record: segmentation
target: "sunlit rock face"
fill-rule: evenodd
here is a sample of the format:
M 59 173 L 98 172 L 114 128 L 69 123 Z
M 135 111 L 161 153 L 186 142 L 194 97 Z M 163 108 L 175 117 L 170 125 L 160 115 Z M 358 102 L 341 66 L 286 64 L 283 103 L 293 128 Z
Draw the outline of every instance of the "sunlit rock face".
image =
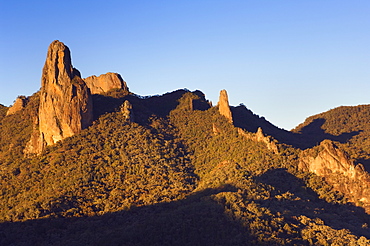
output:
M 40 153 L 46 145 L 52 145 L 61 140 L 80 132 L 83 129 L 89 126 L 92 122 L 93 118 L 92 99 L 90 91 L 85 82 L 80 78 L 80 74 L 77 69 L 73 68 L 71 61 L 70 49 L 62 43 L 56 40 L 50 44 L 42 74 L 40 97 L 40 102 L 38 118 L 35 122 L 38 126 L 38 133 L 33 133 L 30 141 L 25 150 L 26 153 Z
M 231 123 L 233 122 L 232 115 L 229 104 L 227 91 L 225 90 L 221 90 L 220 93 L 218 105 L 220 114 L 226 117 Z
M 345 194 L 351 202 L 364 207 L 370 213 L 370 177 L 369 173 L 365 171 L 363 165 L 359 164 L 355 165 L 344 152 L 337 147 L 331 140 L 325 140 L 320 143 L 318 150 L 309 149 L 303 152 L 300 158 L 299 168 L 303 170 L 312 172 L 322 177 L 337 190 Z
M 94 75 L 86 78 L 84 80 L 86 84 L 89 88 L 92 94 L 102 94 L 109 91 L 109 90 L 116 89 L 123 89 L 127 91 L 128 91 L 128 88 L 126 83 L 118 73 L 108 73 L 98 76 L 98 77 Z
M 27 102 L 27 98 L 24 96 L 18 96 L 13 105 L 9 108 L 6 115 L 12 115 L 22 110 L 26 106 Z

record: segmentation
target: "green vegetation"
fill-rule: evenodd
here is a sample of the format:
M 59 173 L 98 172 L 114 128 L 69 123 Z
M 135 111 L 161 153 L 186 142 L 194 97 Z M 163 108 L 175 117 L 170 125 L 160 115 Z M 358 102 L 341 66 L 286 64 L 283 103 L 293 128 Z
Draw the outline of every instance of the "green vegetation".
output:
M 0 120 L 5 117 L 6 113 L 8 109 L 9 108 L 1 104 L 0 105 Z
M 370 105 L 360 105 L 358 106 L 342 106 L 314 116 L 307 118 L 305 122 L 298 126 L 292 131 L 297 132 L 304 133 L 306 132 L 313 136 L 323 139 L 331 139 L 338 142 L 339 145 L 355 160 L 360 163 L 364 164 L 365 168 L 370 172 Z
M 24 110 L 22 110 L 12 115 L 6 116 L 7 108 L 1 108 L 0 115 L 0 130 L 1 134 L 0 143 L 0 163 L 7 164 L 14 162 L 23 158 L 23 149 L 30 138 L 32 132 L 33 122 L 36 118 L 38 112 L 39 100 L 39 93 L 36 93 L 30 97 L 29 97 L 27 105 Z
M 94 104 L 99 110 L 93 125 L 81 133 L 47 148 L 42 155 L 31 158 L 23 158 L 22 151 L 31 134 L 32 121 L 37 111 L 37 95 L 33 96 L 25 109 L 14 116 L 0 116 L 0 129 L 3 133 L 0 143 L 1 164 L 0 170 L 0 245 L 7 245 L 332 245 L 370 245 L 370 233 L 368 228 L 370 217 L 364 210 L 347 203 L 343 195 L 335 191 L 321 177 L 297 170 L 301 150 L 284 144 L 279 145 L 279 153 L 271 152 L 264 143 L 245 138 L 229 121 L 218 113 L 217 107 L 210 107 L 201 92 L 190 92 L 182 90 L 160 96 L 141 98 L 116 91 L 94 97 Z M 118 109 L 124 100 L 129 100 L 133 107 L 136 123 L 128 122 Z M 335 134 L 340 134 L 355 131 L 367 131 L 361 125 Z M 363 157 L 368 153 L 363 146 Z M 11 143 L 18 147 L 9 148 Z

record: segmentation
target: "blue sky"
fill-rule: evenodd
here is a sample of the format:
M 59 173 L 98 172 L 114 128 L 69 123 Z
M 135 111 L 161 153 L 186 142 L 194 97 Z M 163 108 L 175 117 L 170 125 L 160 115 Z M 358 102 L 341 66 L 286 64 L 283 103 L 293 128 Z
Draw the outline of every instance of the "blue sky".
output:
M 30 95 L 40 88 L 41 71 L 45 60 L 48 44 L 57 39 L 63 42 L 71 49 L 73 65 L 80 70 L 83 77 L 117 71 L 126 80 L 131 91 L 141 95 L 161 94 L 181 88 L 201 89 L 216 105 L 220 89 L 228 90 L 230 104 L 236 106 L 243 103 L 256 114 L 263 116 L 275 125 L 289 130 L 304 121 L 306 117 L 343 105 L 370 104 L 370 1 L 312 0 L 308 1 L 286 0 L 260 0 L 248 1 L 224 0 L 144 1 L 140 0 L 130 1 L 40 1 L 12 1 L 0 0 L 0 103 L 7 106 L 12 104 L 17 95 Z

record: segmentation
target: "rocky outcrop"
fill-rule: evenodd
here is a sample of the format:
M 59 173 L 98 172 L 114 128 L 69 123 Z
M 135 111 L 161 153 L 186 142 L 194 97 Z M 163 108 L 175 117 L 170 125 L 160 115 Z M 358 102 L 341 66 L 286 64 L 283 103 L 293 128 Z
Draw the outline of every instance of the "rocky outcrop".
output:
M 9 108 L 6 115 L 12 115 L 19 111 L 23 110 L 25 107 L 27 103 L 27 98 L 24 96 L 18 96 L 13 105 Z
M 89 87 L 92 94 L 101 94 L 113 89 L 122 89 L 128 91 L 128 88 L 126 83 L 118 73 L 107 73 L 99 76 L 98 77 L 94 75 L 86 78 L 84 80 L 87 86 Z
M 238 133 L 244 137 L 248 139 L 250 139 L 257 142 L 261 142 L 265 143 L 268 149 L 275 153 L 279 153 L 278 146 L 277 148 L 276 140 L 272 138 L 272 137 L 264 134 L 261 127 L 259 127 L 256 133 L 247 132 L 240 128 L 238 128 Z
M 132 107 L 131 103 L 127 100 L 125 100 L 123 104 L 121 106 L 121 112 L 126 120 L 132 122 L 134 121 L 134 116 Z
M 55 41 L 50 44 L 42 74 L 41 84 L 39 113 L 36 121 L 38 132 L 32 134 L 31 140 L 26 147 L 25 154 L 34 153 L 40 153 L 46 145 L 52 145 L 61 140 L 80 132 L 83 129 L 89 126 L 92 122 L 93 117 L 92 100 L 91 94 L 89 89 L 80 77 L 80 73 L 72 66 L 70 52 L 69 48 L 59 41 Z
M 226 90 L 221 90 L 220 93 L 218 105 L 219 110 L 220 114 L 226 117 L 231 123 L 233 122 L 232 115 L 229 104 L 227 92 Z
M 350 160 L 346 153 L 341 150 L 330 140 L 325 140 L 320 143 L 320 146 L 315 149 L 309 149 L 303 152 L 300 158 L 299 167 L 302 170 L 313 172 L 317 175 L 322 177 L 337 190 L 341 192 L 347 196 L 349 200 L 357 205 L 360 205 L 366 208 L 369 213 L 370 211 L 370 174 L 364 170 L 363 165 L 359 164 L 355 165 L 353 161 Z
M 218 128 L 214 122 L 212 125 L 212 130 L 215 136 L 216 135 L 217 135 L 221 133 L 221 131 L 219 127 Z

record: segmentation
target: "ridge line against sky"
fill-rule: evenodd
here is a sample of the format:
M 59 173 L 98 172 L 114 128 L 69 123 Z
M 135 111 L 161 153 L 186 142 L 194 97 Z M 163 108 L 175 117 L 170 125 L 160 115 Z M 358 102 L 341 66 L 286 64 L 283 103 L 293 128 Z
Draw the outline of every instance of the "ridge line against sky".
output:
M 111 72 L 120 73 L 127 83 L 131 91 L 140 95 L 150 95 L 161 94 L 182 88 L 203 91 L 208 99 L 216 103 L 221 89 L 228 90 L 230 104 L 236 106 L 240 103 L 281 128 L 290 129 L 303 122 L 306 117 L 343 105 L 370 104 L 369 90 L 370 86 L 370 1 L 315 1 L 276 1 L 270 0 L 256 1 L 216 0 L 192 1 L 70 1 L 26 1 L 0 1 L 0 103 L 9 107 L 18 95 L 30 95 L 40 88 L 41 71 L 45 61 L 48 45 L 57 38 L 71 49 L 73 66 L 80 70 L 83 77 Z

